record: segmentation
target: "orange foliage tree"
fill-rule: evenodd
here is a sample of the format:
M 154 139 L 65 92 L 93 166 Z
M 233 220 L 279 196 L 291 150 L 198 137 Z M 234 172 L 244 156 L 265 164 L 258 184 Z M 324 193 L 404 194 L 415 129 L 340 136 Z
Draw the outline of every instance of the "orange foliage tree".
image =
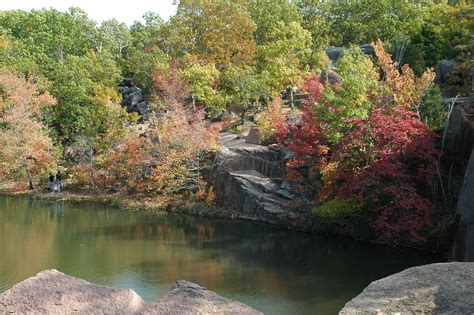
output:
M 30 80 L 26 80 L 12 72 L 4 71 L 0 73 L 0 177 L 3 182 L 28 179 L 30 189 L 34 188 L 33 183 L 50 168 L 55 167 L 54 149 L 52 141 L 44 131 L 44 127 L 41 121 L 41 111 L 43 107 L 55 105 L 55 100 L 48 93 L 40 93 L 36 85 Z
M 384 101 L 380 105 L 385 108 L 391 109 L 395 107 L 402 109 L 415 111 L 420 119 L 420 107 L 422 98 L 425 93 L 434 80 L 435 72 L 431 69 L 427 69 L 420 77 L 416 77 L 412 69 L 406 64 L 399 69 L 399 63 L 393 60 L 391 55 L 385 52 L 383 41 L 379 40 L 373 43 L 374 50 L 379 62 L 379 64 L 384 73 L 384 80 L 388 88 L 389 92 Z
M 196 108 L 186 108 L 175 102 L 167 111 L 154 120 L 145 132 L 139 133 L 132 131 L 106 156 L 103 165 L 108 171 L 112 180 L 134 191 L 173 194 L 183 191 L 201 192 L 206 186 L 202 176 L 202 170 L 205 166 L 204 162 L 209 152 L 217 148 L 217 142 L 219 138 L 220 125 L 214 124 L 208 124 L 204 117 L 204 111 Z

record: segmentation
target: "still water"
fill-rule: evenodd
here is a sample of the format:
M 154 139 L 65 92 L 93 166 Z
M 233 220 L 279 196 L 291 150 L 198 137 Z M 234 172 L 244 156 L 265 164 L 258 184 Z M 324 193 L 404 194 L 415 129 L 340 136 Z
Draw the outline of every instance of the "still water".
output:
M 175 280 L 184 279 L 193 281 L 226 297 L 238 300 L 268 314 L 334 314 L 347 302 L 372 281 L 412 266 L 434 262 L 438 259 L 428 254 L 404 249 L 398 249 L 277 229 L 267 225 L 244 221 L 208 219 L 190 216 L 162 214 L 120 210 L 102 205 L 35 201 L 24 198 L 0 197 L 0 292 L 42 270 L 54 268 L 94 283 L 117 287 L 132 288 L 149 303 L 168 292 Z

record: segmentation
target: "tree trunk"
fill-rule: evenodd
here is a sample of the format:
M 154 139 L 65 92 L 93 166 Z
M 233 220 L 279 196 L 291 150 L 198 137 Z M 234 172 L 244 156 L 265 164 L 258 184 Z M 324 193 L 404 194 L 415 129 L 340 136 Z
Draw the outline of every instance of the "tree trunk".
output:
M 291 108 L 293 111 L 294 107 L 294 93 L 293 88 L 290 88 L 290 100 Z
M 29 182 L 29 190 L 34 190 L 34 187 L 32 179 L 31 173 L 27 165 L 26 164 L 26 168 Z

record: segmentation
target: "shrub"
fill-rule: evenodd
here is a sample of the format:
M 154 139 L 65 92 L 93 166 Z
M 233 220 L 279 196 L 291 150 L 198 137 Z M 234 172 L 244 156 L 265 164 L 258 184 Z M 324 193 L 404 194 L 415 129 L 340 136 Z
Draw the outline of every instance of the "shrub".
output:
M 363 201 L 356 199 L 344 199 L 337 198 L 330 200 L 319 206 L 313 208 L 313 213 L 314 213 L 324 218 L 336 220 L 343 217 L 351 217 L 358 214 L 362 210 L 364 206 Z
M 339 198 L 355 198 L 365 203 L 369 209 L 376 212 L 376 218 L 373 227 L 379 240 L 397 243 L 403 242 L 416 244 L 424 241 L 423 231 L 430 226 L 430 214 L 432 206 L 427 189 L 431 186 L 435 170 L 435 164 L 439 153 L 435 146 L 435 135 L 429 131 L 428 127 L 418 119 L 415 113 L 400 109 L 395 109 L 392 116 L 389 111 L 378 109 L 373 112 L 369 118 L 355 120 L 355 125 L 334 149 L 331 162 L 327 164 L 323 172 L 324 185 L 323 198 L 328 200 L 334 197 Z
M 281 132 L 285 127 L 285 122 L 286 118 L 282 111 L 281 104 L 281 99 L 277 98 L 270 104 L 264 112 L 262 112 L 261 116 L 257 122 L 257 126 L 264 143 L 270 143 L 275 142 L 282 137 Z

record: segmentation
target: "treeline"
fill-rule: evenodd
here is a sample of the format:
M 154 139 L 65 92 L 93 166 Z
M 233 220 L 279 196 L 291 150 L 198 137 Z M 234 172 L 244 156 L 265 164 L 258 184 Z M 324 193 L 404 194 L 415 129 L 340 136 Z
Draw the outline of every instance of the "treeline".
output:
M 185 193 L 212 202 L 215 192 L 202 179 L 202 170 L 215 149 L 221 125 L 209 123 L 210 119 L 226 113 L 238 113 L 243 119 L 249 110 L 263 112 L 256 124 L 265 141 L 288 146 L 296 155 L 288 164 L 288 179 L 295 182 L 294 188 L 314 202 L 326 202 L 314 212 L 331 218 L 348 215 L 361 208 L 375 209 L 363 217 L 383 239 L 403 232 L 416 242 L 423 240 L 423 230 L 430 226 L 429 211 L 433 206 L 429 197 L 437 156 L 433 131 L 443 127 L 447 119 L 439 88 L 433 85 L 434 72 L 429 69 L 443 59 L 456 59 L 452 85 L 461 93 L 468 91 L 473 48 L 474 9 L 467 2 L 380 0 L 356 1 L 272 0 L 181 0 L 176 15 L 165 22 L 155 13 L 145 13 L 143 22 L 136 22 L 130 27 L 116 20 L 104 21 L 99 25 L 77 7 L 63 13 L 53 9 L 0 12 L 0 174 L 2 181 L 19 183 L 19 189 L 43 179 L 48 171 L 64 166 L 71 184 L 96 187 L 118 187 L 130 192 L 153 194 Z M 124 77 L 131 78 L 145 93 L 154 115 L 144 123 L 136 113 L 128 113 L 121 105 L 117 82 Z M 285 89 L 292 95 L 297 89 L 307 94 L 302 106 L 302 119 L 297 125 L 292 122 L 290 109 L 282 105 L 280 95 Z M 340 59 L 334 64 L 326 57 L 325 48 L 346 46 Z M 337 82 L 321 84 L 318 74 L 328 69 L 337 73 Z M 374 44 L 374 56 L 362 54 L 360 44 Z

